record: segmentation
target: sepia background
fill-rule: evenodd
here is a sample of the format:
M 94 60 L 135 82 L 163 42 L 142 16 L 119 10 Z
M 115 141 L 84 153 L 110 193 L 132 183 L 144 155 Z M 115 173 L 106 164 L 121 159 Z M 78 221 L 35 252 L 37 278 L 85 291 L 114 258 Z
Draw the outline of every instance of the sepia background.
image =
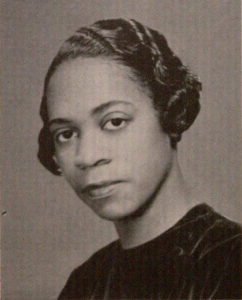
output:
M 85 260 L 96 250 L 117 237 L 111 223 L 101 220 L 82 204 L 62 178 L 53 176 L 40 165 L 36 157 L 37 149 L 37 138 L 41 123 L 38 113 L 45 73 L 52 59 L 62 42 L 78 28 L 104 18 L 121 17 L 134 18 L 164 33 L 171 47 L 192 70 L 197 73 L 203 84 L 203 91 L 201 101 L 202 109 L 196 122 L 184 136 L 179 146 L 179 157 L 185 177 L 202 202 L 206 202 L 228 217 L 238 221 L 241 219 L 240 190 L 240 10 L 240 0 L 78 0 L 1 0 L 1 32 L 2 36 L 1 49 L 1 161 L 2 231 L 2 284 L 4 300 L 50 300 L 56 298 L 71 271 Z

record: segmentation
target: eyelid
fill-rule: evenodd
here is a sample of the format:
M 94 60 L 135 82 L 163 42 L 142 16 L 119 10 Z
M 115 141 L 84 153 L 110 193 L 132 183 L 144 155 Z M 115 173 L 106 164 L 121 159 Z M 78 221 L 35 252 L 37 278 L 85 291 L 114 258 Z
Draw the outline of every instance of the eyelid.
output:
M 134 118 L 126 113 L 119 111 L 113 111 L 115 112 L 111 112 L 104 116 L 104 117 L 101 122 L 101 125 L 102 129 L 103 127 L 106 123 L 112 119 L 116 119 L 118 118 L 123 119 L 127 121 L 131 120 Z
M 55 141 L 61 143 L 63 142 L 58 141 L 58 138 L 61 134 L 66 132 L 67 131 L 72 131 L 72 133 L 77 135 L 78 137 L 79 135 L 79 133 L 77 129 L 73 127 L 61 127 L 63 128 L 58 128 L 52 131 L 54 132 L 51 133 L 54 140 Z
M 50 130 L 51 134 L 54 135 L 63 131 L 69 130 L 73 130 L 73 131 L 77 129 L 73 126 L 63 125 L 58 125 L 60 126 L 55 126 L 57 127 L 51 130 L 51 127 Z

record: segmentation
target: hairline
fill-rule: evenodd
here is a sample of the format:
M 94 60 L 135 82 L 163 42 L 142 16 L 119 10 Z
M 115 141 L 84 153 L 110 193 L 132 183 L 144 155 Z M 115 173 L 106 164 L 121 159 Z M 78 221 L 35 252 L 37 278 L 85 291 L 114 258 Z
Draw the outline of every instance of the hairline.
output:
M 127 70 L 128 78 L 134 82 L 137 86 L 137 87 L 141 92 L 146 94 L 150 99 L 152 103 L 155 110 L 155 106 L 153 102 L 154 98 L 154 95 L 148 83 L 143 79 L 141 77 L 135 69 L 128 65 L 122 56 L 115 54 L 110 53 L 109 55 L 99 54 L 91 56 L 81 54 L 74 57 L 70 56 L 62 59 L 48 76 L 48 71 L 46 78 L 45 86 L 43 95 L 46 97 L 46 101 L 48 101 L 48 91 L 52 76 L 58 71 L 58 69 L 69 62 L 79 59 L 87 60 L 90 59 L 96 60 L 95 59 L 107 62 L 109 64 L 116 63 L 114 64 L 118 65 L 126 70 Z

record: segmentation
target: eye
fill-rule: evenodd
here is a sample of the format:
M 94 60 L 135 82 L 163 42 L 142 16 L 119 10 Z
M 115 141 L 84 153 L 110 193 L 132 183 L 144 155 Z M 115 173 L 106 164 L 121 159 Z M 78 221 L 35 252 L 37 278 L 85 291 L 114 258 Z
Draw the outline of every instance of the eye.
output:
M 64 143 L 69 141 L 78 136 L 78 133 L 72 129 L 67 129 L 69 130 L 64 130 L 60 132 L 58 132 L 55 136 L 55 140 L 59 143 Z
M 128 121 L 128 120 L 121 118 L 113 118 L 109 120 L 104 124 L 103 129 L 112 130 L 117 130 L 122 128 L 125 127 Z

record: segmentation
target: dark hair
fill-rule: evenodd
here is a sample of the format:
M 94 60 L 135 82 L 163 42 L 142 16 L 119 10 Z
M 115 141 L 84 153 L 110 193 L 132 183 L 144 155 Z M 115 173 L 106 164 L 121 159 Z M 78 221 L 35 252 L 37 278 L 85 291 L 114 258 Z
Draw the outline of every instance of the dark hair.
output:
M 172 147 L 175 148 L 178 141 L 180 141 L 182 133 L 189 128 L 194 121 L 200 109 L 199 99 L 201 88 L 201 84 L 194 75 L 191 74 L 188 68 L 184 66 L 178 57 L 170 49 L 164 36 L 158 32 L 143 25 L 135 20 L 116 19 L 100 20 L 89 27 L 83 27 L 76 31 L 73 36 L 66 40 L 55 57 L 50 66 L 45 79 L 44 91 L 40 109 L 40 115 L 44 123 L 39 135 L 39 148 L 38 157 L 41 163 L 50 171 L 55 175 L 59 175 L 58 167 L 53 159 L 54 151 L 54 144 L 48 128 L 47 95 L 47 90 L 50 78 L 61 63 L 65 61 L 81 57 L 109 57 L 129 67 L 137 79 L 149 90 L 155 108 L 158 112 L 162 128 L 170 137 Z

